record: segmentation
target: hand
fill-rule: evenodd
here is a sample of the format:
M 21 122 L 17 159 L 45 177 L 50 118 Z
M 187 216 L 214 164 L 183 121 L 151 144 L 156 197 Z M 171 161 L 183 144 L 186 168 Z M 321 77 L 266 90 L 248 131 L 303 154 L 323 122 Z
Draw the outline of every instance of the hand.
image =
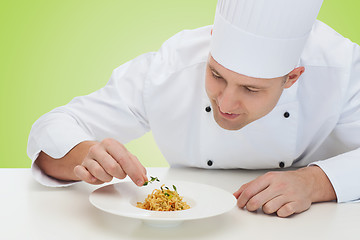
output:
M 135 184 L 141 187 L 147 179 L 146 174 L 146 169 L 141 164 L 138 159 L 127 150 L 124 145 L 113 139 L 108 138 L 91 146 L 86 156 L 82 161 L 81 165 L 77 165 L 74 169 L 74 173 L 79 179 L 91 184 L 100 184 L 105 182 L 109 182 L 115 177 L 120 179 L 124 179 L 128 175 Z
M 239 190 L 234 193 L 234 196 L 238 199 L 237 204 L 241 209 L 245 207 L 249 211 L 255 211 L 260 208 L 267 214 L 271 214 L 276 212 L 279 217 L 287 217 L 295 213 L 299 213 L 305 211 L 310 208 L 312 202 L 328 201 L 336 199 L 335 193 L 329 180 L 321 169 L 316 166 L 311 166 L 294 171 L 280 172 L 270 172 L 257 178 L 254 180 L 241 186 Z

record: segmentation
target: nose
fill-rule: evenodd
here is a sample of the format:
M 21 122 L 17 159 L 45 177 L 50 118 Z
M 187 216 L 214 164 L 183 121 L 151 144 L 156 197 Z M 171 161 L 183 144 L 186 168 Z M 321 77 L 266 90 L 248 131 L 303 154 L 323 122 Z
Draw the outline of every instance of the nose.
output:
M 219 95 L 217 99 L 218 105 L 221 111 L 225 113 L 239 113 L 241 108 L 241 103 L 239 93 L 235 91 L 236 90 L 229 87 L 226 87 Z

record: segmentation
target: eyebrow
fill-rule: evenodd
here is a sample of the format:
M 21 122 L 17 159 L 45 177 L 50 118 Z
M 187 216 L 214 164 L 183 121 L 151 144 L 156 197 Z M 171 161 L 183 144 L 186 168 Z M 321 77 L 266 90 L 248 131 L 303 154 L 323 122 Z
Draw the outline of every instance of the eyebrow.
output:
M 257 89 L 264 89 L 267 87 L 262 87 L 254 85 L 248 84 L 239 84 L 239 85 L 250 88 Z M 211 63 L 208 63 L 208 65 L 211 71 L 213 72 L 221 78 L 225 80 L 226 80 L 214 67 L 209 64 Z

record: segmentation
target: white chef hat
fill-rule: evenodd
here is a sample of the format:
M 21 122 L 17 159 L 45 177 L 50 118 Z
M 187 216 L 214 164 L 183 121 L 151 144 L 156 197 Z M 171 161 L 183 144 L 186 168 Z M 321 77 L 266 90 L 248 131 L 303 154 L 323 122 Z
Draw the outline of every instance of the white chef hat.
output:
M 211 54 L 216 61 L 225 67 L 231 70 L 244 75 L 260 78 L 271 78 L 284 76 L 296 67 L 309 34 L 322 4 L 323 0 L 219 0 L 217 5 L 211 41 Z

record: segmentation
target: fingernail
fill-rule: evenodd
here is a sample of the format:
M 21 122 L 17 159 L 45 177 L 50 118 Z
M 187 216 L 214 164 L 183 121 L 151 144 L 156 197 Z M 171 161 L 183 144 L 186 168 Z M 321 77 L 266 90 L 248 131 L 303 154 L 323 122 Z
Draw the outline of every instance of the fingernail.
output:
M 139 186 L 142 186 L 143 185 L 143 181 L 141 180 L 137 180 L 136 184 Z

